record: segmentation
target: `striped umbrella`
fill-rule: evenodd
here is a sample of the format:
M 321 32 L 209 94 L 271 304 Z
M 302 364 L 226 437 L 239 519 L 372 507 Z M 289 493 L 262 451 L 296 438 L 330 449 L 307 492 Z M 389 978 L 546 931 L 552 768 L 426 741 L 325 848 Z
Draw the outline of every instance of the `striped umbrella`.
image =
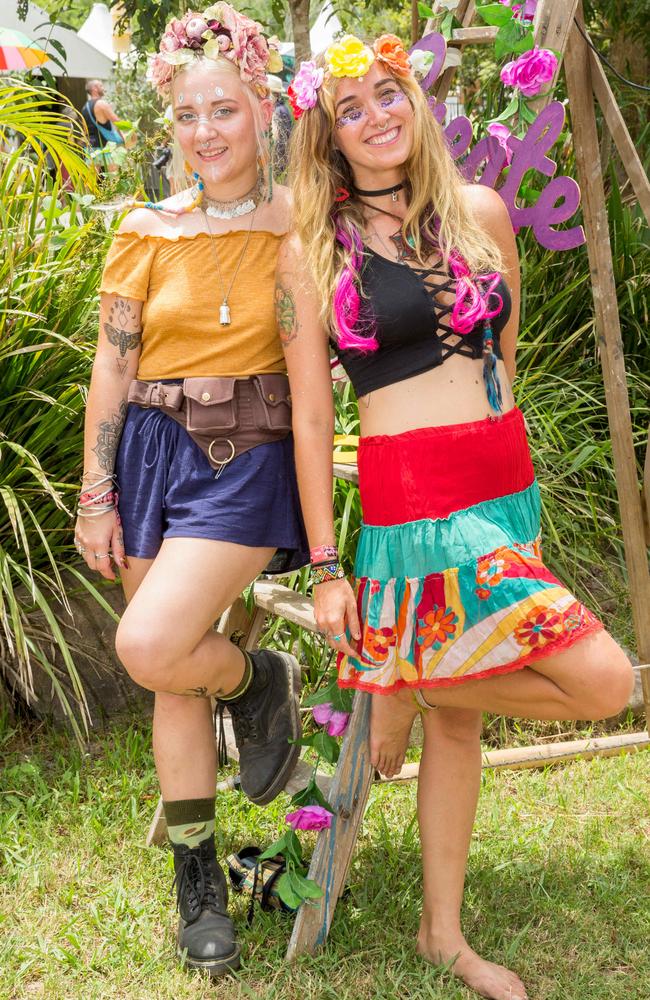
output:
M 46 62 L 50 57 L 43 49 L 22 32 L 11 29 L 0 27 L 0 70 L 19 70 L 30 69 Z

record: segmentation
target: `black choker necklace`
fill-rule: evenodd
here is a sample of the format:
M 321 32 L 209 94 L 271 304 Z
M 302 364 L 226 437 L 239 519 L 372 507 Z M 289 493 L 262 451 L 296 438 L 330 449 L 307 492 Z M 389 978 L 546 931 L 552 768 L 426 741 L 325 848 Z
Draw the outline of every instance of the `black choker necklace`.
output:
M 363 190 L 356 187 L 354 189 L 356 194 L 366 197 L 379 197 L 387 195 L 391 195 L 394 202 L 396 202 L 398 192 L 403 189 L 405 185 L 403 181 L 393 186 L 387 188 L 376 190 Z

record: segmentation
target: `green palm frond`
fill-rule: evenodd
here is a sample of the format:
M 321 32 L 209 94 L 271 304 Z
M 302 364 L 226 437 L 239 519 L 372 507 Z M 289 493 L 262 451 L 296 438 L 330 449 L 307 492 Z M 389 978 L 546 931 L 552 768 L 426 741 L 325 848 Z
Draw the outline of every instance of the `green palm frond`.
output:
M 42 164 L 48 153 L 56 165 L 65 167 L 73 182 L 84 184 L 88 189 L 95 190 L 97 181 L 95 169 L 86 161 L 84 153 L 84 137 L 80 128 L 71 119 L 53 109 L 62 102 L 70 103 L 60 94 L 45 87 L 35 87 L 25 82 L 9 78 L 0 85 L 0 137 L 5 139 L 10 130 L 22 137 L 21 152 L 30 150 Z

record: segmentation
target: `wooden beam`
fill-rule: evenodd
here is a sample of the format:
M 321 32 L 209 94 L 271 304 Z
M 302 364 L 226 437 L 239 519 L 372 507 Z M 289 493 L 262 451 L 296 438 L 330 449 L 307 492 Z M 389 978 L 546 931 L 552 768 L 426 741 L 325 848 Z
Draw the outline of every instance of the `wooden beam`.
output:
M 358 484 L 358 470 L 356 465 L 341 464 L 335 463 L 333 469 L 333 473 L 336 478 L 340 478 L 353 483 Z
M 567 763 L 580 759 L 587 760 L 597 757 L 609 757 L 650 748 L 650 736 L 645 732 L 604 737 L 492 751 L 487 751 L 482 754 L 482 768 L 487 769 L 511 769 L 542 768 L 552 765 Z M 405 764 L 399 773 L 392 778 L 381 778 L 382 782 L 415 780 L 419 774 L 419 763 Z
M 603 66 L 594 52 L 590 50 L 589 55 L 593 90 L 602 111 L 609 132 L 616 146 L 624 168 L 646 220 L 650 225 L 650 183 L 606 75 Z
M 579 0 L 540 0 L 536 9 L 534 21 L 535 44 L 541 47 L 552 49 L 564 55 L 575 15 L 578 8 Z M 546 92 L 534 101 L 532 108 L 538 114 L 553 98 L 554 89 L 561 66 L 561 59 L 557 71 Z
M 281 584 L 266 580 L 257 580 L 254 586 L 254 596 L 255 602 L 258 607 L 281 617 L 290 622 L 313 632 L 317 631 L 313 608 L 313 600 L 300 593 L 296 592 Z
M 600 165 L 599 146 L 592 90 L 591 63 L 588 46 L 575 27 L 570 35 L 564 62 L 571 114 L 577 170 L 582 194 L 583 218 L 586 235 L 594 299 L 596 330 L 602 368 L 629 584 L 632 611 L 640 661 L 650 662 L 650 581 L 640 487 L 638 479 L 625 367 L 603 180 Z M 647 719 L 650 728 L 650 678 L 648 670 L 641 672 Z M 583 23 L 581 3 L 578 20 Z
M 644 468 L 644 483 L 643 490 L 645 530 L 646 530 L 646 544 L 650 547 L 650 429 L 649 427 L 646 449 Z
M 455 44 L 463 46 L 469 44 L 492 44 L 495 40 L 498 29 L 497 27 L 486 25 L 482 26 L 470 27 L 453 30 L 450 44 Z
M 461 0 L 456 10 L 456 18 L 462 25 L 464 29 L 470 27 L 475 15 L 476 5 L 475 0 Z M 438 80 L 435 90 L 435 96 L 437 101 L 442 102 L 446 100 L 452 82 L 456 71 L 456 67 L 450 67 L 442 73 Z
M 292 960 L 305 953 L 312 953 L 325 942 L 338 899 L 343 890 L 375 770 L 370 763 L 368 742 L 370 695 L 358 691 L 355 696 L 353 711 L 344 739 L 338 766 L 331 787 L 329 803 L 333 811 L 332 826 L 319 834 L 308 875 L 324 890 L 324 895 L 312 905 L 302 905 L 297 914 L 286 958 Z

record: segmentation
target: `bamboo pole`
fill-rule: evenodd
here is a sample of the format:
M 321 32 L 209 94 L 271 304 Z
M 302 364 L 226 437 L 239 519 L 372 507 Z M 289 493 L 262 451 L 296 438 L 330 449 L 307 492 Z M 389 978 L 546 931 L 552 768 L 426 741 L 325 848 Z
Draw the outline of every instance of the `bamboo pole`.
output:
M 633 753 L 650 747 L 650 737 L 646 732 L 636 733 L 515 748 L 483 752 L 482 757 L 482 768 L 487 769 L 506 769 L 513 770 L 539 768 L 581 760 L 588 760 L 598 757 L 611 757 L 626 753 Z M 381 778 L 382 782 L 398 782 L 418 779 L 420 764 L 416 763 L 405 764 L 397 775 L 391 778 Z
M 588 46 L 575 26 L 569 37 L 564 63 L 571 115 L 577 168 L 582 195 L 584 229 L 586 233 L 594 299 L 596 329 L 602 369 L 622 527 L 632 611 L 640 661 L 650 662 L 650 580 L 641 497 L 634 446 L 624 355 L 617 301 L 603 179 L 600 167 L 599 146 L 592 90 L 591 62 Z M 650 730 L 650 678 L 648 670 L 641 673 L 647 724 Z M 579 1 L 577 17 L 582 25 L 582 5 Z

